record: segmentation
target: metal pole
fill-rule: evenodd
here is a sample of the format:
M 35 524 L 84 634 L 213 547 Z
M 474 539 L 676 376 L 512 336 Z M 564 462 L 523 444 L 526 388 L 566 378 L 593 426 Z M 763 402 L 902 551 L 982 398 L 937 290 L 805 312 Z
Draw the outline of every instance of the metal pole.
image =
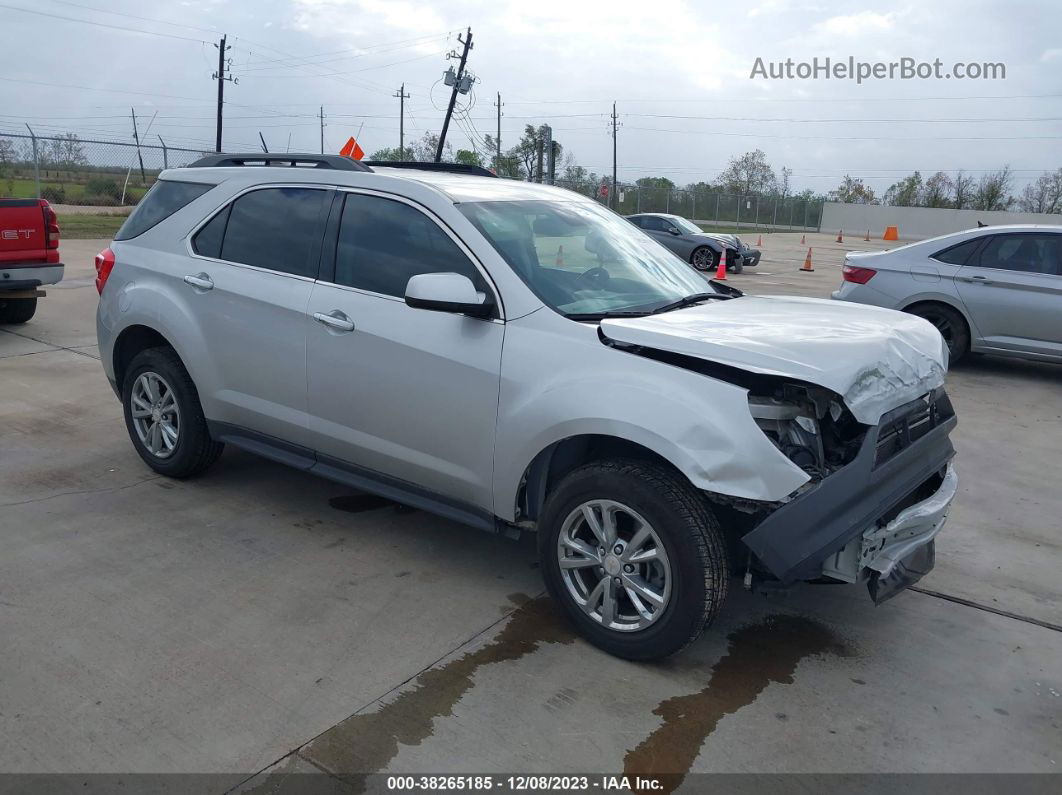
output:
M 135 109 L 131 108 L 131 113 L 134 132 L 134 141 L 136 146 L 142 182 L 146 182 L 142 153 L 140 147 L 138 132 L 135 114 Z
M 760 196 L 757 196 L 754 224 L 754 228 L 757 228 L 759 224 Z
M 637 184 L 636 189 L 636 212 L 641 213 L 641 186 Z
M 808 206 L 809 202 L 805 199 L 804 215 L 804 219 L 802 227 L 802 231 L 806 231 L 807 225 Z
M 742 204 L 746 197 L 742 196 L 738 198 L 737 206 L 736 223 L 736 231 L 740 231 L 740 219 Z
M 713 220 L 718 224 L 719 218 L 720 203 L 721 193 L 716 193 L 717 198 L 715 210 L 715 216 Z
M 400 100 L 400 129 L 399 133 L 400 137 L 399 146 L 399 161 L 405 160 L 404 149 L 404 99 L 410 97 L 405 92 L 403 82 L 398 92 L 392 96 L 397 96 Z
M 612 189 L 609 194 L 609 207 L 612 208 L 614 197 L 617 191 L 617 126 L 616 103 L 613 101 L 612 119 L 613 155 Z
M 777 224 L 777 220 L 778 200 L 776 196 L 774 200 L 772 219 L 772 223 L 771 225 L 773 229 Z
M 223 100 L 225 79 L 225 66 L 226 36 L 222 36 L 219 47 L 219 61 L 218 70 L 216 77 L 218 84 L 217 102 L 216 139 L 216 146 L 215 151 L 220 153 L 222 150 Z
M 162 148 L 164 164 L 164 169 L 168 169 L 168 154 L 167 147 L 164 141 L 159 134 L 158 136 Z
M 788 231 L 792 231 L 793 221 L 793 216 L 795 205 L 794 201 L 791 199 L 789 199 L 790 209 L 788 225 Z
M 666 189 L 665 206 L 665 212 L 668 213 L 670 212 L 670 196 L 671 190 L 669 185 Z
M 459 88 L 463 77 L 468 54 L 472 46 L 472 36 L 470 26 L 466 30 L 466 36 L 463 41 L 458 36 L 458 41 L 464 45 L 446 114 L 443 123 L 435 156 L 435 162 L 441 162 L 442 155 L 449 124 L 454 109 Z
M 696 190 L 691 191 L 691 221 L 696 219 Z
M 36 190 L 36 199 L 41 197 L 39 157 L 37 138 L 34 132 L 27 123 L 26 126 L 31 138 L 34 162 L 34 166 Z
M 323 154 L 324 152 L 324 122 L 323 105 L 319 108 L 320 130 L 320 153 Z
M 496 173 L 501 170 L 501 127 L 502 105 L 500 97 L 500 92 L 498 92 L 496 101 L 497 105 L 496 157 L 495 168 Z
M 259 135 L 261 143 L 262 148 L 264 153 L 268 153 L 269 151 L 261 131 L 259 131 Z

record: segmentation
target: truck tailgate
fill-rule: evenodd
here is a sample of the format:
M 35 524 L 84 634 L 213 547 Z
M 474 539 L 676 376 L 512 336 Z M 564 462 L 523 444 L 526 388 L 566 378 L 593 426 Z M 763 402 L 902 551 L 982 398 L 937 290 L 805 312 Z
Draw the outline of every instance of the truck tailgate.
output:
M 46 246 L 45 219 L 41 202 L 36 199 L 0 199 L 0 265 L 8 263 L 30 264 L 38 262 L 45 265 L 49 260 L 49 250 Z M 54 260 L 58 262 L 58 251 L 54 251 Z

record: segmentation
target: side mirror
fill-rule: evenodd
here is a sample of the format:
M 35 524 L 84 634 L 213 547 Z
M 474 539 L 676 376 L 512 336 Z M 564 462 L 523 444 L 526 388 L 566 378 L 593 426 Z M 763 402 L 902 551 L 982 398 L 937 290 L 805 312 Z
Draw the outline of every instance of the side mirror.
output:
M 682 233 L 677 227 L 673 226 L 668 226 L 667 230 L 670 234 L 678 236 Z
M 484 293 L 477 292 L 471 280 L 466 276 L 455 273 L 427 273 L 415 275 L 409 279 L 405 293 L 405 302 L 409 307 L 438 311 L 470 315 L 476 317 L 487 317 L 493 312 L 493 304 Z

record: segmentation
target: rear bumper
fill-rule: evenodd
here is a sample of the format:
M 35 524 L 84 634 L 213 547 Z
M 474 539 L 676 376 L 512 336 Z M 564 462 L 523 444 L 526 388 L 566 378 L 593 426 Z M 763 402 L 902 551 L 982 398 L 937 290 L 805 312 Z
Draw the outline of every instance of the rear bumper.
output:
M 62 279 L 65 265 L 61 264 L 23 264 L 15 263 L 13 264 L 0 266 L 0 291 L 29 289 L 58 283 Z
M 876 464 L 879 433 L 890 430 L 884 422 L 868 431 L 856 459 L 774 511 L 741 539 L 770 572 L 783 583 L 820 578 L 831 558 L 854 552 L 860 556 L 856 570 L 868 573 L 871 579 L 883 583 L 900 562 L 931 542 L 942 525 L 955 492 L 956 480 L 950 464 L 955 452 L 948 436 L 957 423 L 947 403 L 947 418 L 887 460 Z

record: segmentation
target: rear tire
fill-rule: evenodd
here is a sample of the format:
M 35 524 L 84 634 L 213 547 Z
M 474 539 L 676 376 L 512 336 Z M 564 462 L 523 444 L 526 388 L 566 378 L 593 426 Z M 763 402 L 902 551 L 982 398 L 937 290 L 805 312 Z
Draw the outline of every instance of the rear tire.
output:
M 210 436 L 195 386 L 177 354 L 170 348 L 160 347 L 143 350 L 133 358 L 126 371 L 121 390 L 126 426 L 135 449 L 148 466 L 160 474 L 179 479 L 198 475 L 211 466 L 221 454 L 224 446 Z
M 652 660 L 670 656 L 692 643 L 717 614 L 726 595 L 729 577 L 725 544 L 717 522 L 703 497 L 678 474 L 658 464 L 629 460 L 607 460 L 582 466 L 565 476 L 547 498 L 540 524 L 541 567 L 550 593 L 582 635 L 608 653 L 631 660 Z M 587 510 L 607 538 L 602 540 L 587 517 Z M 647 540 L 638 541 L 639 528 L 648 527 Z M 609 510 L 612 522 L 604 517 Z
M 945 340 L 949 350 L 949 362 L 952 366 L 959 361 L 968 353 L 970 345 L 970 330 L 965 318 L 957 311 L 946 305 L 938 303 L 925 303 L 910 307 L 906 311 L 927 320 L 935 326 Z
M 37 306 L 37 298 L 4 299 L 0 294 L 0 323 L 9 324 L 15 324 L 27 322 L 34 316 Z

